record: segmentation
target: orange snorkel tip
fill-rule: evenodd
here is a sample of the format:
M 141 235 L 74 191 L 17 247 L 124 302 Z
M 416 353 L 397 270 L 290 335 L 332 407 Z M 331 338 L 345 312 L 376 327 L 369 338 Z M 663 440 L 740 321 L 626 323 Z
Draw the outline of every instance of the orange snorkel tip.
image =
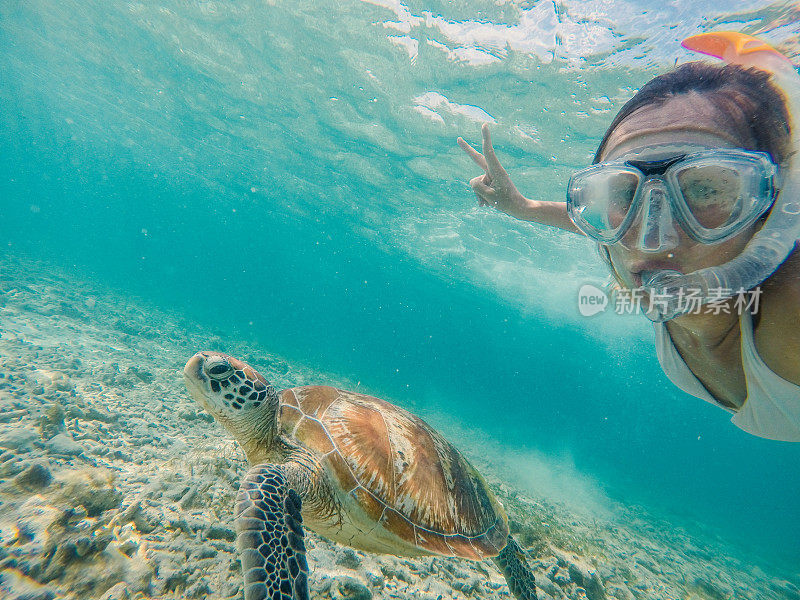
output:
M 761 40 L 752 36 L 738 32 L 724 31 L 704 33 L 688 37 L 681 42 L 682 46 L 688 50 L 712 56 L 730 62 L 737 62 L 735 59 L 756 52 L 769 52 L 785 59 L 785 56 Z

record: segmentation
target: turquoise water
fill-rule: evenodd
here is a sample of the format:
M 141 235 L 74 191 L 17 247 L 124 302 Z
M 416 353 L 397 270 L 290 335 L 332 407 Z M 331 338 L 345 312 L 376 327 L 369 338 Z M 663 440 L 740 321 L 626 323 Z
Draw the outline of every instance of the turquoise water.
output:
M 480 121 L 490 120 L 499 157 L 527 196 L 561 200 L 569 171 L 588 162 L 607 123 L 638 86 L 686 55 L 676 42 L 689 33 L 724 25 L 757 33 L 793 54 L 800 25 L 789 3 L 738 2 L 736 9 L 719 15 L 715 3 L 533 2 L 496 6 L 494 2 L 317 2 L 301 6 L 278 2 L 193 3 L 17 2 L 0 3 L 0 207 L 0 235 L 6 252 L 63 265 L 88 278 L 184 313 L 213 327 L 252 338 L 275 352 L 360 382 L 361 389 L 399 402 L 444 426 L 455 421 L 515 452 L 537 454 L 590 480 L 602 494 L 710 527 L 736 542 L 796 568 L 800 547 L 800 446 L 754 438 L 734 428 L 722 411 L 674 390 L 657 367 L 649 324 L 642 318 L 606 316 L 589 321 L 576 312 L 577 289 L 585 282 L 601 283 L 605 274 L 590 244 L 476 207 L 466 182 L 478 172 L 455 144 L 456 135 L 477 143 Z

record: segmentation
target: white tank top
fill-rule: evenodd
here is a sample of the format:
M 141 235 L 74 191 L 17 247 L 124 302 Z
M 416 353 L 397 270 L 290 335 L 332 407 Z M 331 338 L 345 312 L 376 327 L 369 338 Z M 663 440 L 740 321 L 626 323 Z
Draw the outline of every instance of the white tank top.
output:
M 752 317 L 746 310 L 740 319 L 742 363 L 747 385 L 747 394 L 744 405 L 736 412 L 719 404 L 691 371 L 675 347 L 664 323 L 655 323 L 657 355 L 663 371 L 672 382 L 685 392 L 724 408 L 733 414 L 731 421 L 738 427 L 756 436 L 775 440 L 800 442 L 800 387 L 780 377 L 767 366 L 758 354 L 754 343 Z

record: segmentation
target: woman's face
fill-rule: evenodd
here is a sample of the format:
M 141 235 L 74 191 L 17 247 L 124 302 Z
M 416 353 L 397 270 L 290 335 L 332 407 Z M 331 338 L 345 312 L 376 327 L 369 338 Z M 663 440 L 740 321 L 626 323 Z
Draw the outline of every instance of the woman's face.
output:
M 643 107 L 627 117 L 614 129 L 605 146 L 602 161 L 616 160 L 635 150 L 639 160 L 648 160 L 648 148 L 675 144 L 677 154 L 684 145 L 689 153 L 702 149 L 733 148 L 742 146 L 724 126 L 724 119 L 705 98 L 697 94 L 688 94 L 674 98 L 659 106 Z M 739 255 L 758 228 L 753 224 L 732 238 L 713 245 L 702 244 L 689 237 L 677 222 L 673 221 L 672 243 L 668 249 L 654 252 L 641 249 L 639 245 L 641 220 L 639 216 L 635 222 L 619 242 L 608 247 L 610 259 L 623 285 L 630 288 L 640 287 L 642 283 L 642 272 L 664 269 L 675 270 L 685 274 L 707 267 L 722 264 Z

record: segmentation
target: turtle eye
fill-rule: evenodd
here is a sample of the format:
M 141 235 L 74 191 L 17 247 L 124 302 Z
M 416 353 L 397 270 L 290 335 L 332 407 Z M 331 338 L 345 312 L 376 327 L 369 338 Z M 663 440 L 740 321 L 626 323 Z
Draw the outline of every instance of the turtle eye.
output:
M 214 357 L 207 360 L 204 366 L 204 370 L 209 377 L 216 380 L 220 380 L 225 379 L 231 375 L 234 370 L 228 361 L 220 357 Z

